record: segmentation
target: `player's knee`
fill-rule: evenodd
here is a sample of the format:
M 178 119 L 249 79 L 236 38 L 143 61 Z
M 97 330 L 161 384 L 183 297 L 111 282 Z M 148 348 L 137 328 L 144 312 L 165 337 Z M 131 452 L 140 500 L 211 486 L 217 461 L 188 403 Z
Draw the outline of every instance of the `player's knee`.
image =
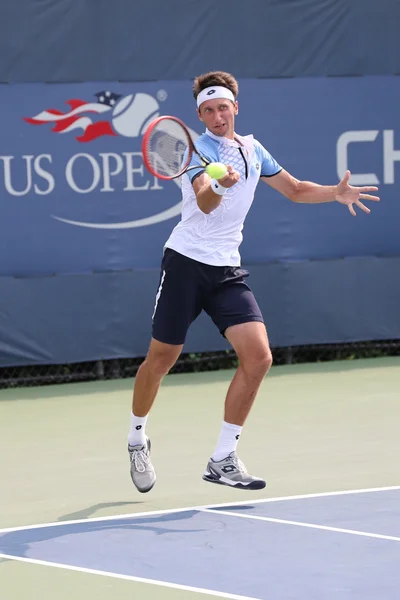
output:
M 250 374 L 257 377 L 266 375 L 271 367 L 273 363 L 273 359 L 271 351 L 268 346 L 267 348 L 261 348 L 253 352 L 244 363 L 243 365 L 246 371 Z
M 167 375 L 174 365 L 177 359 L 176 355 L 171 353 L 165 352 L 167 353 L 158 353 L 155 355 L 147 357 L 148 367 L 153 374 L 162 377 Z
M 268 372 L 272 366 L 273 362 L 273 356 L 271 351 L 268 347 L 268 349 L 265 356 L 264 363 L 266 370 L 266 372 Z
M 271 351 L 268 347 L 261 354 L 258 361 L 256 361 L 256 364 L 258 364 L 261 371 L 263 371 L 265 375 L 270 369 L 272 365 L 273 361 L 273 359 Z

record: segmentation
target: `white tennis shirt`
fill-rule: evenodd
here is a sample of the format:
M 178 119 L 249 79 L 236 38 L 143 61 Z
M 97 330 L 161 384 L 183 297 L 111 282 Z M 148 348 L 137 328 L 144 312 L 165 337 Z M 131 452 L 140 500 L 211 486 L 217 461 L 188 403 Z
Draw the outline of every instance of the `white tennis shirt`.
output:
M 205 171 L 198 156 L 194 155 L 189 166 L 199 165 L 199 169 L 194 169 L 182 175 L 182 211 L 181 220 L 173 230 L 164 246 L 202 263 L 217 266 L 240 266 L 241 262 L 239 247 L 243 239 L 242 232 L 245 219 L 253 201 L 256 187 L 261 176 L 270 177 L 280 172 L 282 168 L 264 147 L 251 135 L 243 137 L 235 134 L 235 141 L 219 137 L 208 130 L 196 140 L 195 146 L 199 153 L 211 162 L 220 162 L 230 165 L 241 174 L 239 181 L 225 193 L 219 206 L 209 214 L 203 213 L 198 206 L 192 183 L 196 177 Z

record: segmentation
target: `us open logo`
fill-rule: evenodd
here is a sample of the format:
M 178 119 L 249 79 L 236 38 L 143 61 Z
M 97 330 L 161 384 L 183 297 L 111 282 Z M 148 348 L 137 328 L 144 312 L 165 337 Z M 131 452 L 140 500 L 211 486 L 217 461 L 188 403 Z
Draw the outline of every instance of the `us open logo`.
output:
M 62 154 L 59 143 L 48 153 L 17 156 L 0 156 L 4 169 L 4 188 L 10 196 L 50 196 L 58 190 L 67 197 L 69 193 L 82 194 L 115 193 L 120 195 L 129 192 L 163 191 L 163 184 L 144 169 L 140 145 L 141 138 L 149 124 L 161 114 L 160 104 L 168 98 L 166 90 L 159 90 L 155 96 L 140 92 L 121 95 L 108 88 L 95 93 L 92 100 L 72 98 L 64 102 L 68 109 L 55 105 L 33 115 L 23 115 L 23 120 L 32 127 L 40 128 L 41 138 L 69 138 L 80 150 L 66 158 L 61 158 Z M 179 191 L 179 201 L 166 209 L 146 217 L 116 223 L 96 222 L 95 218 L 88 220 L 69 218 L 69 215 L 51 214 L 52 218 L 74 226 L 102 229 L 123 229 L 149 226 L 179 216 L 181 209 L 181 195 Z M 99 144 L 108 146 L 105 151 L 95 152 Z M 193 139 L 197 139 L 198 133 L 190 129 Z M 181 180 L 173 180 L 177 187 L 181 187 Z M 129 138 L 133 143 L 127 146 Z M 175 191 L 170 197 L 177 197 Z
M 159 104 L 152 96 L 143 93 L 131 94 L 122 96 L 109 90 L 104 90 L 93 95 L 97 98 L 97 102 L 90 102 L 78 99 L 67 100 L 66 104 L 70 107 L 69 111 L 63 112 L 57 109 L 47 109 L 32 117 L 24 117 L 25 121 L 33 125 L 53 125 L 51 131 L 59 134 L 63 134 L 82 129 L 80 135 L 76 136 L 76 140 L 81 143 L 90 142 L 102 136 L 121 136 L 134 138 L 142 135 L 149 123 L 159 115 Z

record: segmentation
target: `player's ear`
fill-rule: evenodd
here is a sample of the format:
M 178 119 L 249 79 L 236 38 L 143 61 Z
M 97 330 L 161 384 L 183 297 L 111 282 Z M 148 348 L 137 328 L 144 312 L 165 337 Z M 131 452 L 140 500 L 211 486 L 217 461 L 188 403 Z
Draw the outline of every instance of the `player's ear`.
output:
M 238 103 L 239 102 L 235 101 L 235 115 L 237 115 L 239 111 L 239 108 Z
M 203 122 L 203 118 L 202 117 L 199 109 L 196 109 L 196 110 L 199 120 Z

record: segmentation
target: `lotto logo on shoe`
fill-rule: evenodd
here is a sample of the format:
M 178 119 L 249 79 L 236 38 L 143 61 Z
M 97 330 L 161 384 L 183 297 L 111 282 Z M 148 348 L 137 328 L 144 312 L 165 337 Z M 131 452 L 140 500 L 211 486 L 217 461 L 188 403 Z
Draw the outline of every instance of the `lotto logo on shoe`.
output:
M 220 470 L 226 474 L 231 473 L 236 471 L 236 468 L 232 465 L 228 465 L 223 467 Z
M 136 429 L 138 432 L 141 428 L 142 430 L 142 425 L 138 425 L 137 427 L 136 425 Z

